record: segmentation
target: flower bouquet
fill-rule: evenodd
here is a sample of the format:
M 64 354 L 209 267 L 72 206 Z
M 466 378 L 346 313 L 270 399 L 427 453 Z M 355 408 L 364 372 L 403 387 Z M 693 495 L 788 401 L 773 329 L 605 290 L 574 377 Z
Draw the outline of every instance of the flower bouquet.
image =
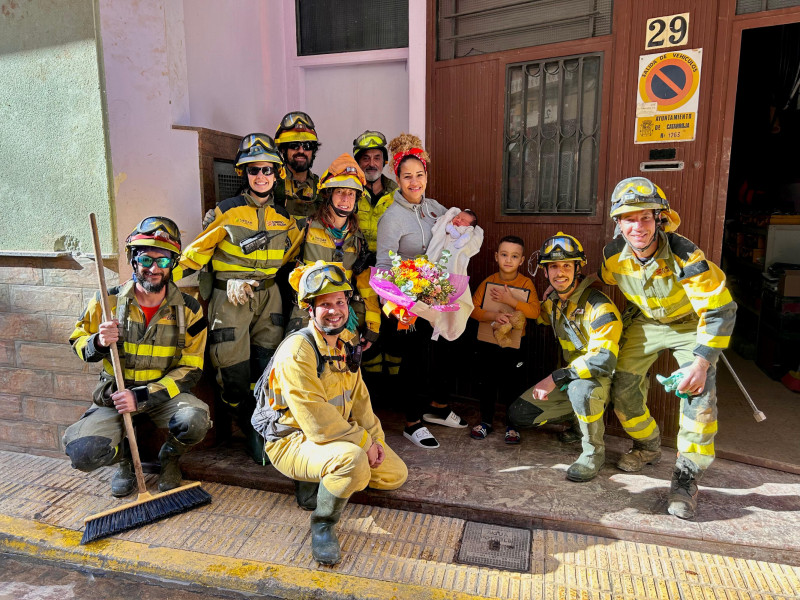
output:
M 386 272 L 373 267 L 371 272 L 370 285 L 382 299 L 386 300 L 383 310 L 387 315 L 394 314 L 398 319 L 398 329 L 403 330 L 412 325 L 418 316 L 422 316 L 430 310 L 445 312 L 459 311 L 459 305 L 455 302 L 468 287 L 469 276 L 451 274 L 446 271 L 446 264 L 451 254 L 446 249 L 437 263 L 430 262 L 425 254 L 412 259 L 404 259 L 396 253 L 389 251 L 393 266 Z

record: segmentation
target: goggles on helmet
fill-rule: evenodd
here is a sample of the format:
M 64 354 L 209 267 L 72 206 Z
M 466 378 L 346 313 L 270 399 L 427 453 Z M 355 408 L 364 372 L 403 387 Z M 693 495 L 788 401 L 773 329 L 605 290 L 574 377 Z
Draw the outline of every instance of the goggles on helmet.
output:
M 179 240 L 180 238 L 180 232 L 175 223 L 170 219 L 162 217 L 147 217 L 140 222 L 134 230 L 138 233 L 142 233 L 147 234 L 162 231 L 166 233 L 174 239 Z
M 539 264 L 558 261 L 578 261 L 583 265 L 586 261 L 585 254 L 582 247 L 578 241 L 571 236 L 559 232 L 558 234 L 546 240 L 539 253 Z
M 336 265 L 327 264 L 307 273 L 305 277 L 305 296 L 311 295 L 315 294 L 321 290 L 327 281 L 337 286 L 346 285 L 350 285 L 343 270 Z
M 387 142 L 382 133 L 375 131 L 365 131 L 353 141 L 354 151 L 385 147 Z
M 281 121 L 279 129 L 296 129 L 298 124 L 299 124 L 309 129 L 315 129 L 314 122 L 308 114 L 300 111 L 292 112 L 286 114 Z
M 141 221 L 126 239 L 126 254 L 131 261 L 134 248 L 141 247 L 151 247 L 164 249 L 176 254 L 181 254 L 181 240 L 180 231 L 173 220 L 163 217 L 147 217 Z
M 660 188 L 647 178 L 641 177 L 633 177 L 622 180 L 618 183 L 611 195 L 611 216 L 613 217 L 625 212 L 631 212 L 631 210 L 644 209 L 669 210 L 669 204 Z

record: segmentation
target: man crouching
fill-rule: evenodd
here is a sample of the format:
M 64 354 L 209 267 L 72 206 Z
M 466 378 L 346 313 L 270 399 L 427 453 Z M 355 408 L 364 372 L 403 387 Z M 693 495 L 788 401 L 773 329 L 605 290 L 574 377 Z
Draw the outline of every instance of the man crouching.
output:
M 266 439 L 265 450 L 275 468 L 296 482 L 297 500 L 301 507 L 311 510 L 312 555 L 320 564 L 333 565 L 341 560 L 340 546 L 334 529 L 351 494 L 368 487 L 385 490 L 397 489 L 407 480 L 407 465 L 387 446 L 380 422 L 373 412 L 368 391 L 363 381 L 357 359 L 358 347 L 349 345 L 345 328 L 350 316 L 349 305 L 352 288 L 340 266 L 318 261 L 314 264 L 296 268 L 290 276 L 290 283 L 297 292 L 298 305 L 309 311 L 311 319 L 308 326 L 283 340 L 256 390 L 257 406 L 252 424 Z

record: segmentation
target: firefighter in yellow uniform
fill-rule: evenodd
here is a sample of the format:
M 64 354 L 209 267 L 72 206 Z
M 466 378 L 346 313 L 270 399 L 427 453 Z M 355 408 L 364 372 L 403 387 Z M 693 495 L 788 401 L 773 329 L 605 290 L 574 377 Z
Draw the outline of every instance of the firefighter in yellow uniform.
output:
M 382 132 L 366 130 L 353 141 L 353 156 L 366 177 L 365 193 L 361 195 L 357 207 L 359 224 L 367 243 L 371 258 L 368 266 L 374 266 L 375 262 L 374 256 L 377 250 L 377 222 L 394 200 L 394 192 L 398 187 L 397 183 L 385 176 L 383 171 L 388 159 L 387 141 Z M 384 336 L 368 350 L 364 354 L 362 370 L 369 379 L 371 387 L 379 388 L 386 384 L 385 375 L 398 375 L 401 358 L 391 353 L 393 339 L 396 334 L 396 326 L 391 327 L 383 326 Z M 382 319 L 388 321 L 388 317 L 381 313 Z
M 620 235 L 605 247 L 600 276 L 605 283 L 618 286 L 628 301 L 622 345 L 612 385 L 612 400 L 619 420 L 634 442 L 632 450 L 620 459 L 617 467 L 626 471 L 640 471 L 645 464 L 656 464 L 660 459 L 660 431 L 647 408 L 648 370 L 662 350 L 671 350 L 680 367 L 673 375 L 679 380 L 677 391 L 683 394 L 677 444 L 678 454 L 672 478 L 668 512 L 685 520 L 694 516 L 697 503 L 697 482 L 714 459 L 714 438 L 717 431 L 716 364 L 720 353 L 728 346 L 735 321 L 736 305 L 725 285 L 725 275 L 694 243 L 674 232 L 680 224 L 680 217 L 670 206 L 662 190 L 647 178 L 633 177 L 619 182 L 611 196 L 611 216 L 616 222 Z
M 566 367 L 558 369 L 521 395 L 509 408 L 509 420 L 515 427 L 527 427 L 566 421 L 573 425 L 560 436 L 564 443 L 582 440 L 582 454 L 567 470 L 567 479 L 580 482 L 593 479 L 605 462 L 604 429 L 603 413 L 609 401 L 610 379 L 616 365 L 622 326 L 619 310 L 605 294 L 588 286 L 592 281 L 579 278 L 579 268 L 587 263 L 582 246 L 576 238 L 560 232 L 543 243 L 538 262 L 554 291 L 543 301 L 538 323 L 551 326 L 562 348 Z
M 273 192 L 276 180 L 283 175 L 282 160 L 272 139 L 264 133 L 246 135 L 241 142 L 236 161 L 237 174 L 247 171 L 248 189 L 239 196 L 222 201 L 214 210 L 215 219 L 183 252 L 175 272 L 175 280 L 210 263 L 214 276 L 214 287 L 209 306 L 209 332 L 210 358 L 216 370 L 222 400 L 236 417 L 246 439 L 248 452 L 258 464 L 263 463 L 263 449 L 250 424 L 254 403 L 251 388 L 263 371 L 284 333 L 284 320 L 281 296 L 274 278 L 279 268 L 296 256 L 302 237 L 295 221 L 283 207 L 273 205 Z
M 207 405 L 192 394 L 191 390 L 201 377 L 207 333 L 207 322 L 199 303 L 189 295 L 181 293 L 171 280 L 170 275 L 181 249 L 180 231 L 172 220 L 162 217 L 148 217 L 141 222 L 126 240 L 126 253 L 135 276 L 123 285 L 109 289 L 109 303 L 114 320 L 104 321 L 99 294 L 92 299 L 69 339 L 73 349 L 84 362 L 102 362 L 103 369 L 93 395 L 94 404 L 78 422 L 68 427 L 64 435 L 65 450 L 75 468 L 87 472 L 111 464 L 119 465 L 111 481 L 111 494 L 120 498 L 136 490 L 136 480 L 129 451 L 124 439 L 123 414 L 149 417 L 157 427 L 167 429 L 167 439 L 159 453 L 161 468 L 158 485 L 160 491 L 167 491 L 180 485 L 179 458 L 192 446 L 203 440 L 211 424 Z M 117 390 L 110 354 L 111 343 L 118 346 L 126 390 Z
M 368 257 L 367 243 L 359 227 L 359 219 L 356 215 L 355 206 L 364 192 L 365 176 L 351 156 L 344 154 L 335 160 L 319 180 L 319 191 L 323 200 L 316 214 L 312 216 L 306 228 L 300 259 L 304 264 L 312 264 L 320 260 L 339 264 L 344 269 L 349 281 L 357 291 L 350 299 L 350 317 L 347 328 L 352 332 L 358 332 L 363 345 L 368 346 L 377 341 L 380 329 L 380 307 L 378 296 L 369 284 L 370 271 L 367 267 Z M 306 326 L 309 319 L 308 311 L 295 305 L 287 330 L 287 334 Z
M 316 212 L 321 201 L 317 186 L 319 177 L 310 171 L 320 145 L 313 120 L 304 112 L 295 111 L 287 114 L 282 118 L 275 135 L 275 139 L 287 170 L 287 176 L 278 181 L 275 190 L 275 205 L 283 206 L 296 221 L 301 230 L 305 225 L 306 220 Z
M 322 564 L 336 564 L 342 556 L 334 529 L 350 496 L 368 486 L 380 490 L 397 489 L 407 480 L 407 466 L 387 444 L 380 422 L 373 412 L 368 391 L 347 339 L 348 301 L 352 291 L 349 280 L 339 266 L 320 262 L 293 270 L 289 283 L 297 290 L 298 301 L 309 313 L 311 320 L 307 328 L 288 337 L 277 350 L 269 371 L 265 373 L 257 389 L 258 402 L 253 418 L 254 427 L 264 436 L 266 452 L 275 468 L 285 475 L 310 487 L 319 484 L 315 502 L 309 500 L 305 507 L 314 509 L 310 519 L 313 557 Z

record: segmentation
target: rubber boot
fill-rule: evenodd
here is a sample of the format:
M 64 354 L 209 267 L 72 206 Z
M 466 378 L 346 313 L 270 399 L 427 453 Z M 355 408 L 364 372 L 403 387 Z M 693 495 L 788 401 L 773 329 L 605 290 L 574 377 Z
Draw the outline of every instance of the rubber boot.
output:
M 565 422 L 569 427 L 558 434 L 559 441 L 566 444 L 572 444 L 581 441 L 583 435 L 579 426 L 577 417 L 573 414 L 570 419 Z
M 294 483 L 296 500 L 299 507 L 304 510 L 312 511 L 316 509 L 317 503 L 317 495 L 319 486 L 319 482 L 308 482 L 295 480 Z
M 129 450 L 127 438 L 120 443 L 120 451 L 121 455 L 118 464 L 117 469 L 114 474 L 111 481 L 111 492 L 113 497 L 124 497 L 129 495 L 135 491 L 137 487 L 137 482 Z
M 348 503 L 348 498 L 339 498 L 330 493 L 321 483 L 317 495 L 317 505 L 310 518 L 312 549 L 313 558 L 321 564 L 332 565 L 341 561 L 341 552 L 339 542 L 335 532 L 335 526 L 339 522 L 343 508 Z
M 617 463 L 617 468 L 627 472 L 636 472 L 641 471 L 646 464 L 656 465 L 661 461 L 660 436 L 652 440 L 646 441 L 634 440 L 632 449 L 622 456 Z
M 189 447 L 179 442 L 170 436 L 160 449 L 158 457 L 161 466 L 158 481 L 158 488 L 160 492 L 166 492 L 179 486 L 182 479 L 182 474 L 179 467 L 179 458 L 188 451 Z
M 674 468 L 668 502 L 668 513 L 682 519 L 691 519 L 695 516 L 697 505 L 698 488 L 697 483 L 702 474 L 693 463 L 686 461 L 679 457 Z
M 578 426 L 582 435 L 582 446 L 583 450 L 580 456 L 567 470 L 567 478 L 572 481 L 583 482 L 593 479 L 605 463 L 605 450 L 603 437 L 604 433 L 604 424 L 601 417 L 590 424 L 578 419 Z

